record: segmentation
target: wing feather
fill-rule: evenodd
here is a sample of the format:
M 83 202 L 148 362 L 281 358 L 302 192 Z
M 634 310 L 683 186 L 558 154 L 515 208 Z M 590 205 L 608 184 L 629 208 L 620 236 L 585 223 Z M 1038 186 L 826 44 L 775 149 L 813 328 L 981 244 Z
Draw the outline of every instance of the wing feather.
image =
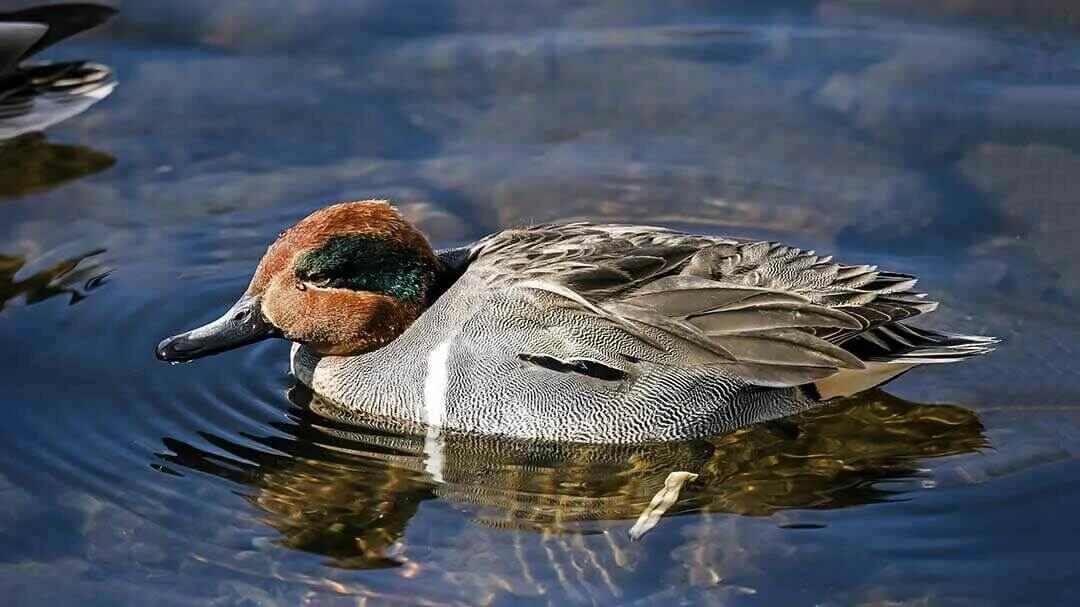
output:
M 576 321 L 590 326 L 575 335 L 617 331 L 621 337 L 604 346 L 604 339 L 590 341 L 591 354 L 606 362 L 635 359 L 624 339 L 628 336 L 646 346 L 652 361 L 668 364 L 717 365 L 755 385 L 774 387 L 802 385 L 831 376 L 841 370 L 863 370 L 863 352 L 887 359 L 890 352 L 905 351 L 907 359 L 915 359 L 923 347 L 930 359 L 961 356 L 988 348 L 985 342 L 946 343 L 939 347 L 932 339 L 901 325 L 897 331 L 880 330 L 934 309 L 936 304 L 913 290 L 917 280 L 909 275 L 881 271 L 874 265 L 844 265 L 810 251 L 773 243 L 688 235 L 660 228 L 578 223 L 500 232 L 477 243 L 470 251 L 472 263 L 487 269 L 493 282 L 555 297 L 556 302 L 536 300 L 540 319 L 543 305 L 577 309 Z M 538 350 L 529 355 L 549 355 Z
M 0 21 L 0 76 L 4 76 L 16 68 L 18 64 L 28 53 L 31 48 L 49 31 L 46 25 L 38 23 L 16 22 L 6 23 Z

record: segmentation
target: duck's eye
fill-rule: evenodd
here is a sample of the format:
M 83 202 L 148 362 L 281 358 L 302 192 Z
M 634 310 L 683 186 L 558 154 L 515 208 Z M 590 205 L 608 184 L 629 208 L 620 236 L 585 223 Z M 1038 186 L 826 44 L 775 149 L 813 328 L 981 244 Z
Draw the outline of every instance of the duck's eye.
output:
M 328 287 L 331 281 L 329 276 L 321 272 L 317 272 L 308 275 L 301 283 L 309 286 L 320 287 Z

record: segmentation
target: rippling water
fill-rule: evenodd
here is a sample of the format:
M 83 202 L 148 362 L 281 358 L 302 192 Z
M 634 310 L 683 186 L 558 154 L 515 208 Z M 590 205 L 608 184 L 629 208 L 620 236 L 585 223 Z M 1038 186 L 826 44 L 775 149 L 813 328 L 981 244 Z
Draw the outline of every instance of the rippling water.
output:
M 1080 220 L 1074 210 L 1080 190 L 1080 13 L 1068 4 L 854 2 L 758 3 L 550 2 L 528 7 L 490 2 L 286 2 L 127 2 L 109 27 L 49 51 L 54 59 L 88 58 L 114 66 L 120 84 L 111 97 L 48 132 L 0 144 L 0 375 L 6 417 L 0 428 L 0 590 L 13 604 L 169 605 L 423 604 L 1060 605 L 1080 602 L 1074 558 L 1080 534 L 1080 333 L 1074 313 L 1080 294 Z M 505 225 L 574 218 L 660 223 L 704 232 L 770 237 L 919 275 L 943 306 L 926 324 L 1006 338 L 1001 350 L 974 362 L 915 372 L 879 391 L 791 418 L 700 441 L 640 447 L 578 446 L 447 435 L 434 462 L 422 433 L 363 420 L 329 421 L 323 403 L 288 376 L 286 344 L 267 342 L 189 365 L 163 366 L 151 354 L 158 338 L 212 319 L 241 292 L 266 245 L 282 227 L 330 201 L 389 195 L 440 247 L 467 241 Z M 630 528 L 676 469 L 697 473 L 653 529 L 632 542 Z

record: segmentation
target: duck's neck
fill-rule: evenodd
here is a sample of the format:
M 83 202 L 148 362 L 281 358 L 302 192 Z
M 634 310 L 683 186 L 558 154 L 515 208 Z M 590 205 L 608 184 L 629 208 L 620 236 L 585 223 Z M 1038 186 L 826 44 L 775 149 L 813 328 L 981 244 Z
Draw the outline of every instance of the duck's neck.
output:
M 423 361 L 402 361 L 395 341 L 382 348 L 362 355 L 346 357 L 322 357 L 305 347 L 294 344 L 291 357 L 292 372 L 301 382 L 329 400 L 351 408 L 361 405 L 366 412 L 423 422 L 423 386 L 424 382 Z
M 485 296 L 473 285 L 462 285 L 460 280 L 469 262 L 468 248 L 438 250 L 435 278 L 429 291 L 428 308 L 409 329 L 381 348 L 361 355 L 345 357 L 321 357 L 308 349 L 297 345 L 292 349 L 292 372 L 300 381 L 328 399 L 352 409 L 361 409 L 377 414 L 429 423 L 431 407 L 425 404 L 425 399 L 437 392 L 445 394 L 445 390 L 435 390 L 438 378 L 446 376 L 449 338 L 459 318 L 460 308 L 470 306 L 471 298 Z M 451 286 L 457 286 L 446 299 L 438 300 Z
M 434 278 L 427 292 L 427 305 L 431 306 L 438 298 L 464 274 L 470 261 L 470 250 L 468 246 L 458 248 L 442 249 L 435 251 L 436 259 L 436 268 Z

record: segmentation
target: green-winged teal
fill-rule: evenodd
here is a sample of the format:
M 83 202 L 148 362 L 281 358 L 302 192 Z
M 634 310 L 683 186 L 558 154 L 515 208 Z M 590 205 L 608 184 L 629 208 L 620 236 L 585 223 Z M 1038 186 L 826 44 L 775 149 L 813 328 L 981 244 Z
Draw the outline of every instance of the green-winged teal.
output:
M 914 290 L 915 278 L 862 265 L 850 265 L 782 244 L 726 237 L 693 235 L 656 227 L 570 223 L 504 230 L 461 248 L 437 252 L 392 206 L 380 200 L 337 204 L 314 213 L 283 232 L 264 255 L 245 294 L 220 320 L 163 341 L 156 352 L 165 361 L 189 360 L 275 335 L 293 341 L 292 371 L 302 382 L 346 409 L 439 427 L 520 437 L 591 442 L 649 442 L 707 435 L 804 410 L 818 402 L 880 385 L 919 364 L 952 362 L 991 351 L 994 338 L 940 333 L 907 325 L 909 319 L 937 307 Z

